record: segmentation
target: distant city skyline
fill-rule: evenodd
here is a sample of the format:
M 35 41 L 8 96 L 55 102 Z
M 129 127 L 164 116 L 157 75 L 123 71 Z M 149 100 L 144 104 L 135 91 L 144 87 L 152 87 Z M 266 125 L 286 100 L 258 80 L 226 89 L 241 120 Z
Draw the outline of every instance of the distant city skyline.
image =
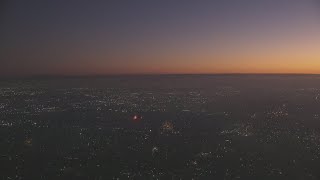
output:
M 160 2 L 148 1 L 59 1 L 48 1 L 32 0 L 30 1 L 5 1 L 1 6 L 0 20 L 1 24 L 0 33 L 0 77 L 44 75 L 70 76 L 79 75 L 158 74 L 226 74 L 232 73 L 320 74 L 320 4 L 315 0 L 257 0 L 231 1 L 220 0 L 206 1 L 173 1 L 165 0 Z

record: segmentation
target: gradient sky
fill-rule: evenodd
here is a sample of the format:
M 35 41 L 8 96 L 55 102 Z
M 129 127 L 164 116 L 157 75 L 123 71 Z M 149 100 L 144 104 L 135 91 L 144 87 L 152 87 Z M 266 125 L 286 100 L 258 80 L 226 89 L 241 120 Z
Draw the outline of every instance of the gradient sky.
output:
M 145 0 L 84 1 L 78 0 L 8 0 L 0 3 L 0 76 L 46 75 L 102 75 L 106 74 L 187 73 L 320 73 L 320 1 L 316 0 L 191 0 L 161 0 L 157 1 Z

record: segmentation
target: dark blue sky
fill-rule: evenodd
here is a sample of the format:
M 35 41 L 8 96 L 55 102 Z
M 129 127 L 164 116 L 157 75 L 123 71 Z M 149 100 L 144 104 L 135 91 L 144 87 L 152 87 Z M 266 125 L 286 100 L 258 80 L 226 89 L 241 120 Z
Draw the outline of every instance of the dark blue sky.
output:
M 32 75 L 37 74 L 68 75 L 148 73 L 232 73 L 236 72 L 251 73 L 320 73 L 319 53 L 320 41 L 319 3 L 315 0 L 266 0 L 174 1 L 170 0 L 154 1 L 119 1 L 68 1 L 56 0 L 52 1 L 40 0 L 16 1 L 5 1 L 2 6 L 0 35 L 1 39 L 1 65 L 0 70 L 2 75 Z

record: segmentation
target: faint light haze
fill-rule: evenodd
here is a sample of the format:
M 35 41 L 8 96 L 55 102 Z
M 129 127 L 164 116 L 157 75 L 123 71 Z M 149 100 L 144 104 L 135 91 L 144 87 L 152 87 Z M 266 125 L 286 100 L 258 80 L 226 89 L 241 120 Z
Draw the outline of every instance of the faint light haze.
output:
M 223 73 L 299 73 L 316 74 L 320 73 L 320 24 L 319 2 L 312 0 L 253 0 L 233 1 L 229 0 L 195 1 L 120 1 L 42 1 L 38 0 L 24 1 L 14 1 L 3 2 L 0 17 L 0 47 L 0 76 L 11 76 L 40 75 L 46 74 L 55 75 L 97 75 L 120 74 L 188 74 Z

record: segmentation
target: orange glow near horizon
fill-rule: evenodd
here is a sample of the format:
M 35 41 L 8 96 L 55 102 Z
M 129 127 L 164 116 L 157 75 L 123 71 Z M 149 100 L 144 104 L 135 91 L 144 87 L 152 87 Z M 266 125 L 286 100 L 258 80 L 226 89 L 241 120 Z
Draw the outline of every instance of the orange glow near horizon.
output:
M 83 4 L 74 9 L 72 3 L 64 9 L 57 8 L 65 5 L 58 2 L 56 6 L 52 6 L 45 3 L 35 6 L 30 3 L 10 3 L 3 19 L 3 27 L 0 34 L 2 40 L 0 56 L 1 61 L 0 76 L 47 75 L 99 75 L 122 74 L 194 74 L 261 73 L 320 74 L 320 41 L 319 4 L 312 0 L 284 0 L 264 1 L 241 1 L 208 1 L 202 2 L 194 1 L 181 3 L 170 1 L 166 2 L 134 3 L 138 6 L 116 1 L 111 3 L 102 1 L 100 5 L 92 3 L 90 8 Z M 44 11 L 49 6 L 52 10 Z M 38 14 L 44 17 L 38 19 Z

